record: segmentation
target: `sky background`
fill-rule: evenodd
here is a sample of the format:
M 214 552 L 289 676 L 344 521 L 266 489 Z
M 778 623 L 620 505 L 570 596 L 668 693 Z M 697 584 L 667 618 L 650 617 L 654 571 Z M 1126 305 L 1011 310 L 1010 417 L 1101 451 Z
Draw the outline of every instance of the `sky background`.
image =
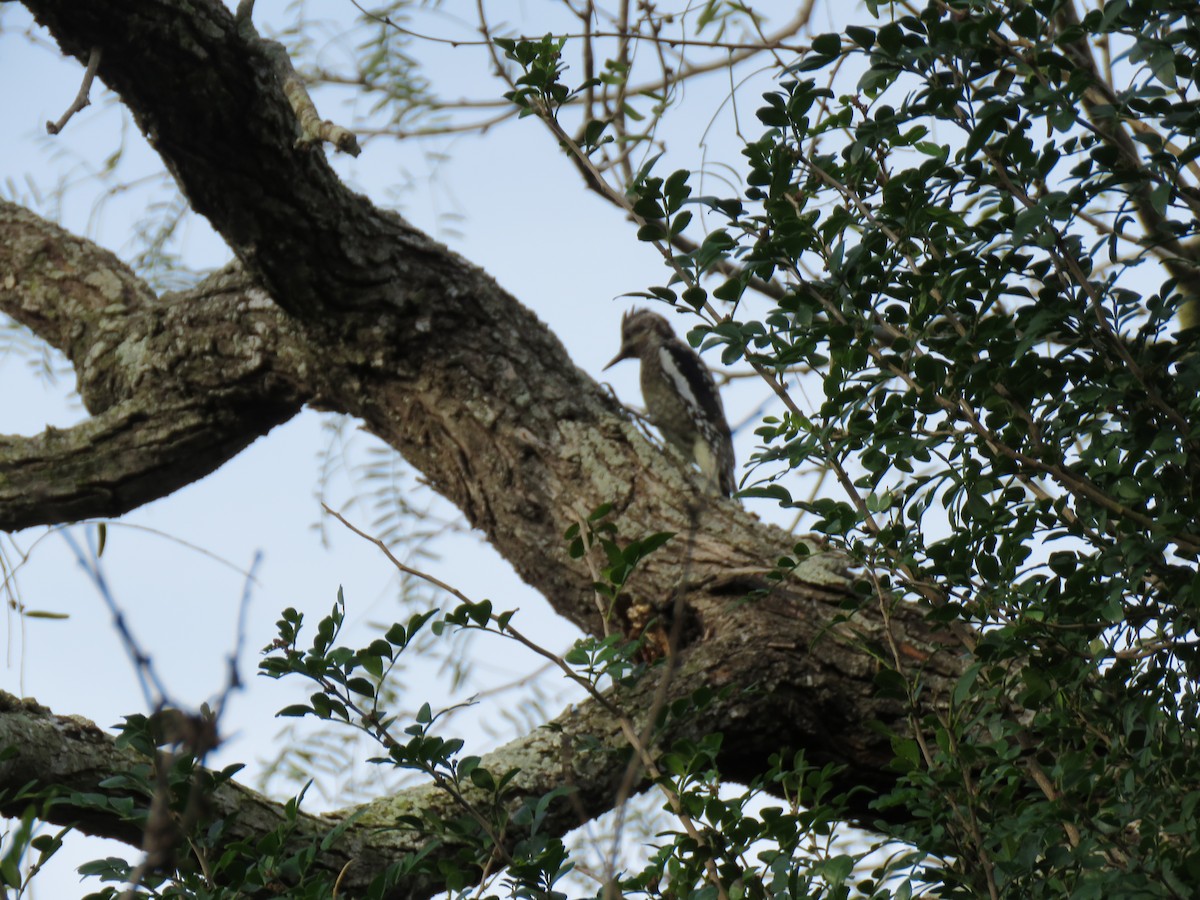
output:
M 395 572 L 374 547 L 330 521 L 322 523 L 319 502 L 325 455 L 350 440 L 349 465 L 335 466 L 326 499 L 339 509 L 356 495 L 370 498 L 374 484 L 346 469 L 380 457 L 381 444 L 347 424 L 337 435 L 331 418 L 307 411 L 258 441 L 214 474 L 109 525 L 103 567 L 114 596 L 176 703 L 194 707 L 218 694 L 224 686 L 248 569 L 257 552 L 263 555 L 251 593 L 240 672 L 248 687 L 232 697 L 223 726 L 226 742 L 208 761 L 214 766 L 246 762 L 245 783 L 254 784 L 283 738 L 274 711 L 296 700 L 305 687 L 254 677 L 260 649 L 273 638 L 280 609 L 295 606 L 315 625 L 342 587 L 347 603 L 348 643 L 369 640 L 375 629 L 400 617 Z M 537 313 L 563 341 L 578 366 L 596 377 L 618 348 L 620 315 L 635 302 L 624 295 L 667 280 L 661 260 L 615 209 L 585 190 L 576 172 L 536 121 L 509 122 L 482 137 L 366 142 L 362 157 L 333 160 L 348 184 L 405 216 L 479 265 Z M 75 116 L 58 137 L 47 137 L 44 122 L 58 118 L 77 92 L 83 67 L 59 54 L 17 4 L 4 4 L 0 24 L 0 120 L 0 184 L 5 194 L 129 259 L 136 250 L 138 222 L 171 196 L 155 174 L 162 168 L 108 91 L 97 82 L 92 106 Z M 2 541 L 21 604 L 65 619 L 26 619 L 7 607 L 1 688 L 108 727 L 147 706 L 103 600 L 58 533 L 32 528 Z M 404 495 L 411 504 L 460 525 L 428 547 L 435 555 L 415 563 L 475 599 L 490 598 L 499 609 L 520 608 L 517 626 L 553 650 L 564 651 L 578 635 L 475 534 L 463 530 L 457 515 L 401 466 Z M 80 421 L 84 416 L 63 360 L 53 362 L 59 378 L 46 379 L 32 342 L 3 335 L 0 355 L 0 433 L 29 435 Z M 733 114 L 754 130 L 753 109 L 761 88 L 746 86 L 740 111 L 723 101 L 729 94 L 728 75 L 689 86 L 684 110 L 672 125 L 673 164 L 692 167 L 721 158 L 735 161 L 740 143 Z M 542 663 L 517 645 L 488 638 L 469 646 L 475 679 L 462 687 L 434 679 L 438 663 L 411 672 L 413 691 L 404 702 L 459 703 L 483 687 L 523 679 Z M 481 50 L 423 43 L 416 48 L 444 96 L 497 97 L 502 91 Z M 500 707 L 486 703 L 452 723 L 478 753 L 516 734 L 517 696 L 507 694 Z M 91 844 L 65 850 L 34 887 L 41 898 L 82 895 L 74 865 L 108 852 Z M 202 221 L 190 221 L 175 248 L 192 268 L 215 267 L 227 262 L 230 253 Z M 763 396 L 758 385 L 742 381 L 724 389 L 731 423 L 741 421 Z M 603 374 L 626 403 L 639 406 L 636 363 Z M 319 37 L 315 44 L 321 64 L 332 65 L 354 49 L 346 40 Z M 255 17 L 265 34 L 285 21 L 291 7 L 261 3 Z M 521 7 L 534 34 L 555 26 L 538 22 L 554 5 L 530 2 Z M 363 502 L 344 509 L 349 520 L 371 531 L 374 513 Z M 756 443 L 748 427 L 735 436 L 740 463 Z M 322 10 L 342 22 L 353 13 L 350 3 L 330 2 Z M 329 97 L 316 96 L 323 115 L 348 123 Z M 111 177 L 103 172 L 118 147 L 125 153 Z M 556 681 L 546 711 L 561 711 Z M 464 26 L 444 16 L 445 34 Z M 72 529 L 82 541 L 94 525 Z M 309 805 L 325 805 L 315 789 Z

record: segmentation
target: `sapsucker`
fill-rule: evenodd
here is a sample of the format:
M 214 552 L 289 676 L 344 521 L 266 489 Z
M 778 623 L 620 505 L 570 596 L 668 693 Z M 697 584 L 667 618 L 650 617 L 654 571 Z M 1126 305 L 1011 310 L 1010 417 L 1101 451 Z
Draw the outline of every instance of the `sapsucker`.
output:
M 677 338 L 665 318 L 647 310 L 636 310 L 623 316 L 621 350 L 605 369 L 624 359 L 638 358 L 641 364 L 640 375 L 641 388 L 649 419 L 668 443 L 678 449 L 686 459 L 697 464 L 714 492 L 729 496 L 736 490 L 732 441 L 719 393 L 709 370 L 695 351 Z

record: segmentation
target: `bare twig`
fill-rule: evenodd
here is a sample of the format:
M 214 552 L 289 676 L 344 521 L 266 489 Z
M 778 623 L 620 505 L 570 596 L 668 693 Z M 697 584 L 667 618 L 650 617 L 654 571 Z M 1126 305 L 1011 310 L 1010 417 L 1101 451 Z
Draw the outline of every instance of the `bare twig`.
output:
M 51 135 L 56 135 L 60 133 L 70 119 L 78 112 L 90 105 L 90 90 L 98 70 L 101 59 L 101 50 L 98 46 L 91 49 L 89 59 L 79 91 L 70 105 L 57 122 L 46 121 L 47 132 Z

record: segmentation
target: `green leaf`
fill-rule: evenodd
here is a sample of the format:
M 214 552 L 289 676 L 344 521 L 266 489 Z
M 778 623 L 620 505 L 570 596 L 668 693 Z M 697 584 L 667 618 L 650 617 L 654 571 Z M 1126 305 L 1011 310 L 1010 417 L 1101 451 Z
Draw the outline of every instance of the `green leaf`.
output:
M 875 32 L 871 29 L 855 25 L 847 25 L 845 32 L 848 37 L 865 50 L 870 50 L 875 42 Z
M 836 56 L 840 54 L 842 47 L 840 35 L 835 33 L 824 33 L 813 38 L 811 45 L 813 51 L 824 56 Z

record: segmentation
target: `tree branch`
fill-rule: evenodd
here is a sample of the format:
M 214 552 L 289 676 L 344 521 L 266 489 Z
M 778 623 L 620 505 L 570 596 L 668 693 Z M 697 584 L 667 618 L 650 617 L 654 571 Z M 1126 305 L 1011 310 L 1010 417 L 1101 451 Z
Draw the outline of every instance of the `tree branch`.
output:
M 0 528 L 11 529 L 117 515 L 172 492 L 210 473 L 273 427 L 292 417 L 302 406 L 297 381 L 265 362 L 278 359 L 296 332 L 284 315 L 233 273 L 220 273 L 191 292 L 160 301 L 146 284 L 108 252 L 10 203 L 0 200 L 0 273 L 0 309 L 66 353 L 75 365 L 79 390 L 94 417 L 71 429 L 50 428 L 34 439 L 0 435 Z
M 99 517 L 114 517 L 150 501 L 169 494 L 209 474 L 274 425 L 287 420 L 297 409 L 259 407 L 263 416 L 247 411 L 231 414 L 207 403 L 147 407 L 136 401 L 126 401 L 71 429 L 48 428 L 39 437 L 25 438 L 0 435 L 0 528 L 6 530 Z

